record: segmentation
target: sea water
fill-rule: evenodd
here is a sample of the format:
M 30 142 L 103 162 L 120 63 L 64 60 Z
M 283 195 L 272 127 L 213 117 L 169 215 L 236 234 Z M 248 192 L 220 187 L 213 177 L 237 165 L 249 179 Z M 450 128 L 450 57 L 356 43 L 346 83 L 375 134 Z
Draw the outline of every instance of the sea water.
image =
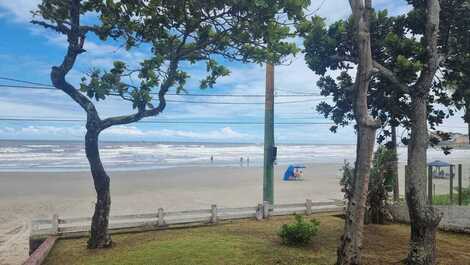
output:
M 134 170 L 189 166 L 241 166 L 240 158 L 243 158 L 243 166 L 247 166 L 247 162 L 249 158 L 249 166 L 261 166 L 263 161 L 263 144 L 192 143 L 134 142 L 100 142 L 100 152 L 103 163 L 107 170 Z M 89 166 L 85 154 L 83 142 L 75 141 L 15 141 L 5 140 L 0 142 L 0 171 L 77 171 L 88 170 Z M 328 145 L 316 144 L 304 145 L 278 144 L 277 164 L 306 163 L 335 163 L 340 164 L 347 160 L 354 163 L 355 153 L 355 145 Z M 428 160 L 438 159 L 449 161 L 461 161 L 470 158 L 470 150 L 466 149 L 453 150 L 452 155 L 446 156 L 440 150 L 430 148 L 428 152 Z M 399 147 L 399 160 L 403 162 L 406 160 L 406 147 Z

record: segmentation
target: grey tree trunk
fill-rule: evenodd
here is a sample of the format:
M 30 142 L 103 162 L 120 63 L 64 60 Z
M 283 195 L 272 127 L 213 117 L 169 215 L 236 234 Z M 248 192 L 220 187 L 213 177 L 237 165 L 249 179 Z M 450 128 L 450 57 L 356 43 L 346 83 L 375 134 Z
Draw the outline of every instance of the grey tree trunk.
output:
M 97 201 L 96 201 L 94 214 L 92 218 L 90 239 L 89 237 L 87 246 L 91 249 L 98 248 L 103 248 L 110 247 L 112 243 L 111 238 L 108 232 L 110 207 L 111 203 L 110 190 L 110 179 L 105 171 L 100 158 L 98 142 L 99 131 L 92 130 L 88 130 L 85 137 L 85 149 L 87 158 L 89 162 L 97 196 Z
M 426 153 L 428 145 L 427 114 L 427 103 L 425 98 L 415 96 L 413 99 L 413 110 L 411 130 L 411 137 L 408 149 L 408 165 L 406 175 L 406 199 L 410 217 L 411 235 L 409 247 L 408 264 L 419 265 L 427 265 L 436 264 L 436 249 L 435 238 L 438 225 L 441 217 L 433 207 L 427 204 L 426 189 L 427 184 L 426 173 Z
M 415 265 L 432 265 L 436 264 L 436 249 L 435 240 L 437 228 L 441 218 L 438 210 L 429 205 L 426 195 L 427 185 L 427 149 L 429 142 L 429 138 L 427 124 L 427 108 L 429 93 L 436 72 L 439 67 L 441 58 L 438 51 L 438 36 L 440 7 L 439 0 L 426 0 L 426 20 L 424 37 L 426 50 L 426 61 L 422 70 L 419 78 L 411 93 L 411 103 L 413 108 L 410 116 L 411 122 L 411 135 L 410 142 L 408 146 L 408 162 L 405 185 L 405 194 L 409 212 L 410 219 L 411 233 L 407 263 Z
M 379 126 L 378 122 L 372 119 L 368 112 L 367 98 L 370 78 L 372 71 L 372 59 L 369 26 L 369 19 L 371 7 L 371 1 L 351 0 L 350 2 L 357 30 L 356 38 L 359 58 L 358 63 L 358 69 L 355 81 L 354 113 L 357 126 L 357 139 L 355 171 L 353 183 L 353 191 L 352 198 L 349 200 L 346 212 L 344 232 L 338 250 L 337 265 L 350 265 L 361 264 L 361 255 L 363 234 L 364 218 L 368 189 L 369 176 L 371 163 L 375 140 L 375 135 L 376 131 Z

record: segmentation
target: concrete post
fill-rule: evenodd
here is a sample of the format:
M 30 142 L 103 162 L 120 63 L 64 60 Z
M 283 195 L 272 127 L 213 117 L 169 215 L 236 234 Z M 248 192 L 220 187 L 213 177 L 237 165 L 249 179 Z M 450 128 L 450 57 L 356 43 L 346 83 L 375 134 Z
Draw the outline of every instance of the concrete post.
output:
M 263 181 L 263 201 L 267 201 L 274 205 L 274 183 L 273 179 L 274 169 L 273 165 L 274 163 L 274 106 L 274 65 L 268 63 L 266 66 L 266 83 L 265 106 L 264 150 L 264 158 Z
M 268 219 L 269 217 L 269 213 L 271 205 L 270 204 L 268 201 L 265 201 L 263 204 L 263 217 L 264 219 Z
M 56 235 L 59 233 L 59 219 L 58 214 L 53 214 L 52 219 L 52 232 L 55 236 Z
M 163 208 L 159 208 L 157 214 L 157 225 L 160 226 L 165 226 L 166 224 L 164 220 L 164 210 Z
M 312 213 L 312 200 L 308 199 L 306 199 L 306 215 L 311 215 Z
M 211 218 L 210 222 L 214 224 L 218 222 L 217 213 L 217 207 L 214 203 L 212 206 L 211 204 Z
M 256 212 L 256 220 L 258 220 L 258 221 L 263 219 L 264 212 L 263 211 L 263 204 L 258 204 Z

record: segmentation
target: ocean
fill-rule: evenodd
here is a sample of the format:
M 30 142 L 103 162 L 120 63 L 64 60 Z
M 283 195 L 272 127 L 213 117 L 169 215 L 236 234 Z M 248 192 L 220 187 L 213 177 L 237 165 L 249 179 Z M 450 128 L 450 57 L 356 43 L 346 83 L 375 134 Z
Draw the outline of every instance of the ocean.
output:
M 259 144 L 192 143 L 127 142 L 101 142 L 100 147 L 101 157 L 106 170 L 137 170 L 187 166 L 240 166 L 240 158 L 243 158 L 243 166 L 247 166 L 248 158 L 250 166 L 261 166 L 263 159 L 263 146 Z M 79 171 L 88 170 L 89 166 L 85 154 L 83 142 L 75 141 L 22 141 L 0 140 L 0 171 Z M 355 155 L 355 145 L 329 145 L 315 144 L 309 145 L 279 144 L 278 150 L 277 164 L 304 163 L 341 163 L 345 160 L 353 162 Z M 463 161 L 470 159 L 470 149 L 454 150 L 451 155 L 445 156 L 438 149 L 429 149 L 429 160 L 439 159 L 450 161 Z M 399 147 L 399 161 L 406 162 L 406 147 Z

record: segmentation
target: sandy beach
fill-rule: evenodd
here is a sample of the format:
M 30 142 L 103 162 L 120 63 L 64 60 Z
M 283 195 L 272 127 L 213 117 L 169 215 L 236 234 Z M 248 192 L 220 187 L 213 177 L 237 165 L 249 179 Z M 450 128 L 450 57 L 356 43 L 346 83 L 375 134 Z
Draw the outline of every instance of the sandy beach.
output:
M 166 210 L 209 208 L 212 203 L 221 207 L 254 206 L 262 201 L 262 168 L 218 167 L 189 167 L 143 171 L 121 171 L 111 172 L 112 214 L 138 213 L 155 211 L 162 206 Z M 28 250 L 29 223 L 32 218 L 44 217 L 48 218 L 56 213 L 64 217 L 90 216 L 93 211 L 95 196 L 91 177 L 88 172 L 17 172 L 11 173 L 1 172 L 0 177 L 0 245 L 0 264 L 19 264 L 27 258 Z M 275 166 L 275 203 L 302 202 L 307 198 L 317 201 L 322 201 L 342 198 L 339 183 L 339 170 L 342 164 L 308 164 L 303 181 L 282 182 L 280 178 L 286 166 Z
M 111 214 L 149 213 L 161 207 L 168 211 L 175 210 L 209 208 L 212 203 L 222 207 L 235 207 L 254 206 L 262 201 L 262 167 L 219 167 L 202 166 L 134 171 L 110 171 L 112 199 Z M 49 218 L 55 213 L 63 217 L 76 217 L 91 216 L 94 208 L 95 194 L 90 173 L 86 171 L 74 172 L 0 172 L 0 265 L 21 264 L 28 256 L 28 239 L 30 228 L 30 219 L 35 218 Z M 287 165 L 279 165 L 275 167 L 275 203 L 293 203 L 302 202 L 309 198 L 315 201 L 321 201 L 344 198 L 339 183 L 343 163 L 309 163 L 304 173 L 304 181 L 285 182 L 280 179 Z M 435 179 L 436 193 L 444 194 L 449 191 L 449 180 Z M 400 163 L 399 172 L 400 194 L 404 197 L 404 164 Z M 464 168 L 464 187 L 469 185 L 470 169 L 467 164 Z

